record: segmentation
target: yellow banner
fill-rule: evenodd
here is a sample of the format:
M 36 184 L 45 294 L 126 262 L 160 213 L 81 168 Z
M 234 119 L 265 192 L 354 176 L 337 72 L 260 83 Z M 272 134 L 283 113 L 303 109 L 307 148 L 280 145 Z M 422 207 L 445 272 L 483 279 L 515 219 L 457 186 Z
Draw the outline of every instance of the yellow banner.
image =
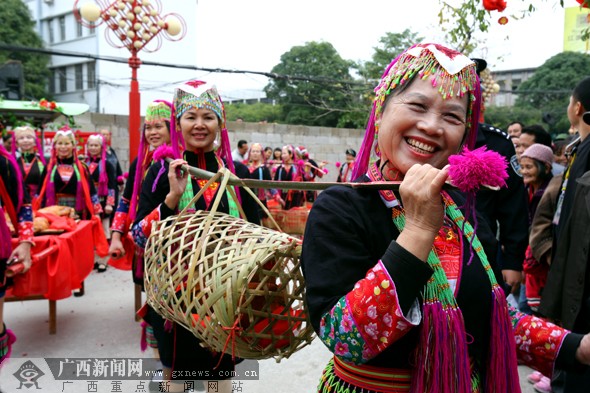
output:
M 582 8 L 578 6 L 573 7 L 569 7 L 565 9 L 564 32 L 564 42 L 563 51 L 573 51 L 577 52 L 588 53 L 590 48 L 590 44 L 589 40 L 582 41 L 581 37 L 583 30 L 590 27 L 590 10 L 586 8 Z

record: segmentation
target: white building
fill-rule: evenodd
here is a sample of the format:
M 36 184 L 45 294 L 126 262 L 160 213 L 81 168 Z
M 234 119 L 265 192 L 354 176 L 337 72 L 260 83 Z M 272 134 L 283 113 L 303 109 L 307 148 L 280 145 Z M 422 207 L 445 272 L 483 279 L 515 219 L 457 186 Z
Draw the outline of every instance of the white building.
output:
M 52 55 L 49 67 L 52 72 L 49 88 L 57 101 L 88 103 L 91 112 L 114 114 L 128 114 L 131 69 L 127 64 L 79 57 L 70 57 Z M 33 18 L 37 23 L 38 32 L 48 49 L 53 50 L 90 54 L 99 58 L 108 57 L 127 59 L 131 56 L 127 48 L 116 48 L 110 45 L 105 36 L 106 24 L 100 25 L 93 29 L 85 28 L 76 20 L 73 10 L 74 0 L 23 0 L 30 10 Z M 181 15 L 187 23 L 186 37 L 176 43 L 165 39 L 162 33 L 145 47 L 151 49 L 157 48 L 157 40 L 161 38 L 161 48 L 151 54 L 144 49 L 139 52 L 138 57 L 143 61 L 195 66 L 197 62 L 196 55 L 196 30 L 191 28 L 197 12 L 197 2 L 189 0 L 167 0 L 162 2 L 161 16 L 173 13 Z M 144 114 L 146 105 L 156 99 L 172 100 L 173 88 L 176 84 L 195 78 L 195 71 L 184 69 L 142 65 L 138 70 L 138 78 L 141 97 L 141 113 Z M 117 37 L 110 33 L 112 43 L 121 44 Z M 81 0 L 80 5 L 94 0 Z M 103 2 L 110 4 L 115 1 L 108 0 Z

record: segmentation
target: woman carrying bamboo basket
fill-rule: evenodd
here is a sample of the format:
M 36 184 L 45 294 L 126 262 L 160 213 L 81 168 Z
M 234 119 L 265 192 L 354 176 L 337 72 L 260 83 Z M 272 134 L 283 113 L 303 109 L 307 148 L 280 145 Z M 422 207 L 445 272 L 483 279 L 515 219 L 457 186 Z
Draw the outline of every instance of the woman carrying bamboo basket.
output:
M 176 158 L 169 164 L 163 161 L 154 163 L 150 168 L 143 183 L 135 222 L 132 229 L 133 237 L 138 247 L 145 247 L 154 222 L 176 214 L 183 209 L 208 181 L 180 170 L 182 165 L 186 164 L 216 173 L 221 167 L 226 167 L 241 178 L 249 178 L 249 171 L 245 165 L 232 161 L 230 147 L 227 133 L 224 106 L 215 87 L 202 81 L 190 81 L 175 90 L 173 111 L 174 123 L 171 128 L 171 142 L 173 154 Z M 231 392 L 231 383 L 227 378 L 219 375 L 234 370 L 234 360 L 228 355 L 213 353 L 201 346 L 199 341 L 190 331 L 176 324 L 168 323 L 148 305 L 145 318 L 153 327 L 167 380 L 198 379 L 226 380 L 218 385 L 220 391 Z M 189 210 L 209 210 L 219 190 L 224 193 L 217 210 L 235 216 L 239 214 L 238 206 L 225 189 L 221 189 L 218 183 L 212 183 L 202 196 Z M 238 188 L 237 195 L 248 221 L 259 224 L 258 207 L 252 197 Z M 172 384 L 172 391 L 182 391 L 183 384 Z M 187 378 L 182 376 L 188 372 L 201 376 Z

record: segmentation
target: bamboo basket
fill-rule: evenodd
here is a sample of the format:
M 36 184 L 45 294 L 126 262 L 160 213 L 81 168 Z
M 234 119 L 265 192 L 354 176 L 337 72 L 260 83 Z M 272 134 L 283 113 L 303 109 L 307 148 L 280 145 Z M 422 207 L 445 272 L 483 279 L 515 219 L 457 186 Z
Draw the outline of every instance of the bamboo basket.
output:
M 301 240 L 286 234 L 216 211 L 223 192 L 219 192 L 210 211 L 198 211 L 190 215 L 183 211 L 177 216 L 155 223 L 145 248 L 145 285 L 148 302 L 163 317 L 180 324 L 202 341 L 203 345 L 215 351 L 229 353 L 242 358 L 255 359 L 275 358 L 278 362 L 313 341 L 313 330 L 308 320 L 304 300 L 304 279 L 300 268 Z M 235 199 L 233 188 L 227 186 L 229 171 L 221 171 L 207 183 L 192 201 L 197 200 L 209 185 L 223 176 L 220 187 L 228 190 Z M 249 189 L 245 188 L 252 196 L 257 198 Z

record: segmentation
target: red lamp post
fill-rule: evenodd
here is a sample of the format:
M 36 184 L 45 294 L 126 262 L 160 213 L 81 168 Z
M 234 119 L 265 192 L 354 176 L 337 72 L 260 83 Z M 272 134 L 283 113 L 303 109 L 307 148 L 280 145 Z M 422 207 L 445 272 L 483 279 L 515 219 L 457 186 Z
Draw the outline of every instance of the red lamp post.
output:
M 161 5 L 160 0 L 118 0 L 110 2 L 106 0 L 96 0 L 78 6 L 79 0 L 75 0 L 74 5 L 74 15 L 79 23 L 87 27 L 96 27 L 104 23 L 106 24 L 105 35 L 107 42 L 112 46 L 118 48 L 127 48 L 131 55 L 128 62 L 132 72 L 129 96 L 129 137 L 130 163 L 136 157 L 139 146 L 141 121 L 140 120 L 140 101 L 139 84 L 137 78 L 137 71 L 140 66 L 141 61 L 137 55 L 140 50 L 151 52 L 158 50 L 162 44 L 160 32 L 169 40 L 178 41 L 186 35 L 186 23 L 180 15 L 173 13 L 161 16 Z M 156 42 L 152 48 L 145 48 L 149 42 Z M 117 39 L 113 40 L 112 35 Z

